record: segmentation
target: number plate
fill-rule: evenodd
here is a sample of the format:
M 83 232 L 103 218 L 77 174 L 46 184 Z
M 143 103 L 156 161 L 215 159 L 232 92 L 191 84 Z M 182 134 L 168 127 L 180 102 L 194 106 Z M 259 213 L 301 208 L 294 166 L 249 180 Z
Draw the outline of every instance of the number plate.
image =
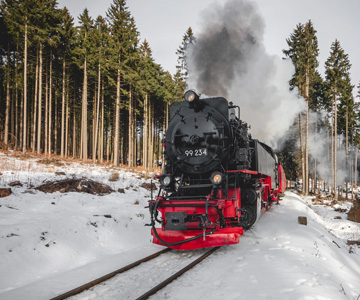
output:
M 206 148 L 202 148 L 200 149 L 186 149 L 184 152 L 186 157 L 196 157 L 207 156 L 208 154 L 208 150 Z

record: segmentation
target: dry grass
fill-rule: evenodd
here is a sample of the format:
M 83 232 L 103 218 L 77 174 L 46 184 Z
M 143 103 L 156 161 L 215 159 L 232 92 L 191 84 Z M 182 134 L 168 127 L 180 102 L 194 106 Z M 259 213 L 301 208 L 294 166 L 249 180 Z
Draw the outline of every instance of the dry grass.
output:
M 117 173 L 122 170 L 137 173 L 140 178 L 150 179 L 155 177 L 153 174 L 160 174 L 161 170 L 160 168 L 155 168 L 147 170 L 144 170 L 142 166 L 138 166 L 131 168 L 126 165 L 121 165 L 117 167 L 113 166 L 112 163 L 105 160 L 103 163 L 97 162 L 94 163 L 92 160 L 83 161 L 76 158 L 69 157 L 67 158 L 61 158 L 61 156 L 52 154 L 48 155 L 33 153 L 29 151 L 25 155 L 21 151 L 13 150 L 8 150 L 0 149 L 0 152 L 4 154 L 0 158 L 0 171 L 8 171 L 35 172 L 54 173 L 57 167 L 65 166 L 69 163 L 78 163 L 84 165 L 91 165 L 101 167 L 105 170 L 113 173 Z M 9 159 L 14 157 L 18 159 Z
M 57 166 L 64 166 L 64 163 L 57 159 L 53 158 L 44 158 L 46 159 L 42 159 L 35 161 L 40 164 L 41 164 Z
M 11 151 L 13 152 L 11 152 L 2 150 L 1 152 L 6 155 L 5 156 L 1 156 L 0 163 L 0 169 L 3 171 L 12 171 L 29 172 L 33 172 L 37 171 L 42 172 L 47 172 L 47 170 L 43 167 L 45 166 L 39 166 L 35 163 L 34 158 L 33 156 L 28 155 L 24 155 L 20 152 Z M 18 159 L 10 159 L 10 157 L 15 157 Z M 21 160 L 21 162 L 18 161 Z
M 119 173 L 115 172 L 111 174 L 108 180 L 112 182 L 115 182 L 119 180 Z
M 149 190 L 154 190 L 152 191 L 156 190 L 156 186 L 154 182 L 152 183 L 143 183 L 140 185 L 141 187 L 146 189 Z

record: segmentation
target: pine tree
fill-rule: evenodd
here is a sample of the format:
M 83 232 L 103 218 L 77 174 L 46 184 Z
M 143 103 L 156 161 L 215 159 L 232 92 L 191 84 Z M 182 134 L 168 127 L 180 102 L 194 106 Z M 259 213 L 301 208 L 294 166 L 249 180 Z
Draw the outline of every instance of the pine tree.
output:
M 65 147 L 67 147 L 65 140 L 66 135 L 67 137 L 67 132 L 65 129 L 65 105 L 68 104 L 65 100 L 66 96 L 66 82 L 68 65 L 69 65 L 72 54 L 72 48 L 74 44 L 75 33 L 74 22 L 66 7 L 61 12 L 61 19 L 59 31 L 59 45 L 58 49 L 62 58 L 62 106 L 61 135 L 61 146 L 60 153 L 61 157 L 65 157 Z
M 79 31 L 79 35 L 78 40 L 80 44 L 77 52 L 79 53 L 81 66 L 83 70 L 83 76 L 82 97 L 81 134 L 81 144 L 80 158 L 85 162 L 88 158 L 88 65 L 89 55 L 91 44 L 90 35 L 93 28 L 93 21 L 89 14 L 87 9 L 85 9 L 79 18 L 80 26 Z
M 122 76 L 129 71 L 127 65 L 129 57 L 128 53 L 135 48 L 138 40 L 138 34 L 134 23 L 134 19 L 132 18 L 127 6 L 125 0 L 114 0 L 107 12 L 107 18 L 110 25 L 112 36 L 113 66 L 116 71 L 116 91 L 115 114 L 115 121 L 114 128 L 115 126 L 114 145 L 114 165 L 118 167 L 119 163 L 120 153 L 119 149 L 120 143 L 120 118 L 121 96 L 122 93 L 121 88 L 121 84 Z
M 309 108 L 312 104 L 312 90 L 311 88 L 318 79 L 317 69 L 318 65 L 317 57 L 319 53 L 316 32 L 310 19 L 305 25 L 298 24 L 293 32 L 287 42 L 289 49 L 282 52 L 292 60 L 295 66 L 295 72 L 289 84 L 293 87 L 298 86 L 299 94 L 304 97 L 307 104 L 306 115 L 305 140 L 304 167 L 305 177 L 303 174 L 303 192 L 307 195 L 309 191 L 309 159 L 308 146 L 309 124 Z
M 104 18 L 99 15 L 95 22 L 95 26 L 93 34 L 93 38 L 95 46 L 94 48 L 95 52 L 94 54 L 97 65 L 97 89 L 95 101 L 94 105 L 95 111 L 93 131 L 94 140 L 92 153 L 93 157 L 93 161 L 95 162 L 96 158 L 97 149 L 99 149 L 100 131 L 99 133 L 100 115 L 100 100 L 102 96 L 102 91 L 101 87 L 102 79 L 103 74 L 106 63 L 106 59 L 107 55 L 106 48 L 109 42 L 109 29 Z
M 149 96 L 155 84 L 154 71 L 154 62 L 152 56 L 152 52 L 149 45 L 146 39 L 140 46 L 140 70 L 141 68 L 140 76 L 142 80 L 142 83 L 141 87 L 144 99 L 143 108 L 143 130 L 142 134 L 143 142 L 143 165 L 145 169 L 148 169 L 150 165 L 149 150 L 150 123 L 149 115 L 150 103 Z
M 176 53 L 178 56 L 177 63 L 179 64 L 175 67 L 177 68 L 177 73 L 175 74 L 181 78 L 185 85 L 186 87 L 186 81 L 189 75 L 188 73 L 188 69 L 186 59 L 186 52 L 188 49 L 189 45 L 192 45 L 196 43 L 196 40 L 191 27 L 189 27 L 185 33 L 181 44 L 177 50 Z
M 338 101 L 341 96 L 344 95 L 344 90 L 349 82 L 349 72 L 351 65 L 349 61 L 348 56 L 341 47 L 339 41 L 335 40 L 331 47 L 330 55 L 325 64 L 325 69 L 327 89 L 327 96 L 333 99 L 334 115 L 334 181 L 335 197 L 337 197 L 337 136 L 338 132 L 337 123 L 337 111 Z

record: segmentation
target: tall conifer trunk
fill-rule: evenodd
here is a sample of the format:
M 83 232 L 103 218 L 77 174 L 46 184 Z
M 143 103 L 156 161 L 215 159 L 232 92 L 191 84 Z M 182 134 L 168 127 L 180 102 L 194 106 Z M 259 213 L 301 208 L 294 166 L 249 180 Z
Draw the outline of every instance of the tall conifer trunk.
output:
M 10 105 L 10 43 L 8 42 L 7 61 L 7 72 L 6 91 L 6 100 L 5 117 L 5 121 L 4 140 L 4 144 L 7 145 L 8 143 L 9 129 L 9 125 Z
M 59 90 L 55 89 L 55 93 L 54 100 L 55 98 L 54 109 L 54 154 L 57 155 L 58 143 L 58 107 L 58 91 Z
M 15 92 L 13 88 L 12 94 L 12 98 L 10 112 L 10 118 L 9 131 L 16 139 L 15 130 L 15 111 L 16 101 Z
M 128 117 L 128 126 L 129 130 L 128 137 L 128 164 L 129 168 L 133 168 L 133 164 L 132 159 L 133 159 L 132 154 L 132 144 L 133 146 L 132 140 L 133 136 L 132 135 L 132 88 L 130 84 L 129 93 L 129 98 Z
M 309 66 L 307 61 L 306 78 L 305 93 L 306 105 L 307 103 L 306 112 L 306 128 L 305 155 L 305 183 L 306 181 L 305 188 L 305 195 L 308 195 L 309 191 L 309 152 L 308 148 L 309 140 L 309 108 L 310 98 L 309 87 L 310 83 Z
M 144 116 L 143 135 L 143 166 L 147 171 L 148 167 L 148 134 L 149 130 L 148 129 L 149 125 L 148 118 L 148 96 L 146 93 L 145 97 L 144 106 Z
M 103 163 L 104 149 L 104 84 L 102 81 L 102 89 L 101 106 L 102 106 L 101 111 L 101 122 L 100 139 L 100 148 L 99 152 L 100 162 Z
M 77 143 L 77 138 L 76 131 L 77 133 L 76 120 L 76 115 L 77 117 L 76 110 L 76 92 L 74 92 L 73 107 L 73 142 L 72 157 L 75 158 L 77 153 L 76 151 Z
M 332 105 L 332 111 L 331 118 L 332 116 L 331 125 L 331 173 L 332 179 L 334 176 L 334 123 L 335 107 L 333 102 Z M 334 188 L 335 190 L 335 187 Z
M 46 68 L 45 75 L 46 73 L 45 80 L 45 114 L 44 112 L 45 120 L 45 124 L 44 143 L 44 153 L 45 157 L 47 155 L 48 147 L 48 63 L 46 63 Z M 50 58 L 51 60 L 51 56 L 50 54 Z
M 100 107 L 100 103 L 101 85 L 101 65 L 99 62 L 98 67 L 98 89 L 96 105 L 96 116 L 95 123 L 94 136 L 95 140 L 93 146 L 93 162 L 97 161 L 96 160 L 96 156 L 98 144 L 98 135 L 99 121 Z
M 155 160 L 154 153 L 154 121 L 154 103 L 151 103 L 150 106 L 149 114 L 150 126 L 150 163 L 149 167 L 152 168 L 154 168 L 154 158 Z
M 299 114 L 299 124 L 300 142 L 301 159 L 302 165 L 302 192 L 304 195 L 305 191 L 305 155 L 303 145 L 303 138 L 302 121 L 302 116 L 300 112 Z
M 335 88 L 334 103 L 334 190 L 335 200 L 337 197 L 337 96 L 336 98 L 337 92 L 337 88 Z
M 345 115 L 346 123 L 346 143 L 345 147 L 346 153 L 346 167 L 347 173 L 349 168 L 348 165 L 349 148 L 348 145 L 348 106 L 346 106 L 346 117 Z M 348 184 L 349 176 L 347 176 L 346 181 L 346 199 L 348 199 Z M 351 170 L 349 173 L 350 174 Z
M 119 165 L 119 145 L 120 141 L 119 140 L 120 120 L 120 74 L 121 76 L 120 69 L 120 53 L 119 55 L 119 61 L 117 73 L 117 79 L 116 98 L 115 117 L 115 128 L 114 147 L 114 157 L 113 162 L 114 160 L 114 165 L 117 166 Z
M 66 99 L 66 107 L 65 126 L 65 140 L 64 155 L 67 159 L 68 156 L 69 146 L 68 147 L 69 133 L 69 114 L 70 116 L 69 107 L 69 94 L 70 90 L 69 85 L 69 78 L 67 75 L 67 80 Z
M 32 136 L 32 142 L 31 144 L 32 152 L 35 152 L 36 150 L 36 138 L 37 114 L 38 94 L 38 82 L 39 70 L 39 66 L 38 61 L 39 63 L 38 55 L 39 57 L 39 51 L 37 50 L 36 62 L 35 73 L 35 84 L 34 103 L 33 119 Z
M 23 120 L 22 125 L 23 123 L 22 130 L 23 128 L 22 145 L 22 151 L 25 155 L 27 146 L 26 143 L 26 134 L 27 130 L 26 126 L 27 122 L 27 25 L 28 27 L 27 20 L 27 16 L 25 16 L 25 23 L 24 44 L 24 75 L 23 86 L 24 84 L 23 91 L 23 110 L 22 108 L 23 114 Z
M 40 154 L 41 152 L 41 142 L 42 116 L 42 60 L 42 46 L 40 43 L 39 56 L 39 86 L 38 101 L 39 99 L 38 108 L 38 126 L 37 131 L 38 129 L 37 136 L 37 153 Z
M 19 100 L 18 89 L 18 65 L 19 57 L 18 59 L 19 54 L 18 45 L 17 43 L 17 50 L 16 59 L 15 66 L 16 64 L 15 71 L 15 138 L 16 136 L 15 143 L 15 149 L 17 149 L 19 145 L 18 141 L 19 139 L 19 111 L 18 104 Z
M 52 151 L 52 51 L 50 57 L 49 76 L 49 114 L 48 133 L 48 155 L 50 158 Z
M 81 145 L 82 149 L 81 153 L 81 157 L 83 161 L 86 161 L 88 157 L 87 150 L 88 143 L 87 130 L 87 59 L 85 56 L 84 67 L 83 87 L 82 104 L 82 141 Z
M 66 67 L 65 55 L 63 59 L 62 82 L 62 103 L 61 122 L 61 149 L 60 154 L 63 159 L 64 155 L 64 140 L 65 134 L 64 136 L 65 126 L 65 96 L 66 92 L 65 87 Z

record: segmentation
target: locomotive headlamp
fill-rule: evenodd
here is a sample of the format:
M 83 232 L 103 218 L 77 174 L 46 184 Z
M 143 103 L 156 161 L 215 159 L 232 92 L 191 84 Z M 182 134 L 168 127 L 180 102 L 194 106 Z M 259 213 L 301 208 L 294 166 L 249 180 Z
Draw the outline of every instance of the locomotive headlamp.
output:
M 212 184 L 216 185 L 220 185 L 222 182 L 223 181 L 223 177 L 224 177 L 222 173 L 218 172 L 213 172 L 211 175 L 210 179 L 211 179 Z
M 162 179 L 162 184 L 166 187 L 168 187 L 171 183 L 172 179 L 171 176 L 166 175 L 166 177 L 165 175 Z
M 199 98 L 199 97 L 194 91 L 190 90 L 188 91 L 184 94 L 184 96 L 185 100 L 190 103 L 191 103 L 198 100 Z

